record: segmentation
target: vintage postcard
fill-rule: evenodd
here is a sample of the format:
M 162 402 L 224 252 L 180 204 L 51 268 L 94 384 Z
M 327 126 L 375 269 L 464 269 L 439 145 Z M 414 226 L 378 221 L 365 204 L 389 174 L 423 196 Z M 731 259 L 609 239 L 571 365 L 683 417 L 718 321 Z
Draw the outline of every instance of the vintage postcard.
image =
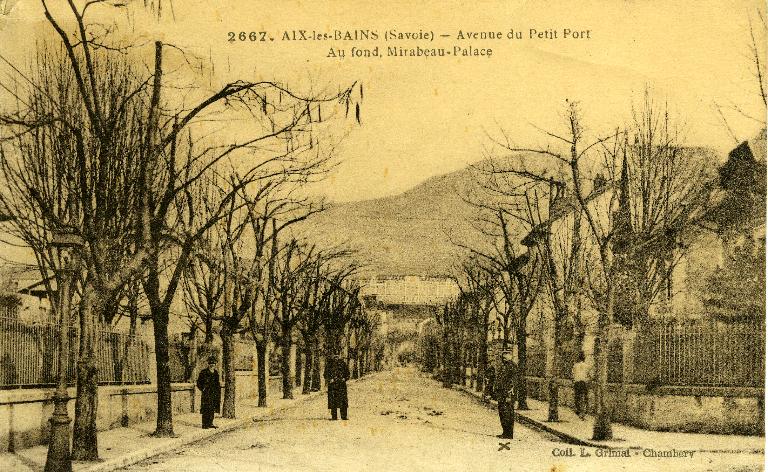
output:
M 476 1 L 0 0 L 0 470 L 9 471 L 656 471 L 763 471 L 765 462 L 767 17 L 765 3 L 757 0 L 540 0 Z

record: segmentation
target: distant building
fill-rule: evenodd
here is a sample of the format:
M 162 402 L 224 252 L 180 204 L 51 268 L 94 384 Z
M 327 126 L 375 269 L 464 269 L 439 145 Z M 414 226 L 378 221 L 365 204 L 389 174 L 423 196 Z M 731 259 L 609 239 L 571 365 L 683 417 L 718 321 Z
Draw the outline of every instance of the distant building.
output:
M 761 318 L 765 317 L 766 181 L 766 132 L 764 128 L 755 138 L 741 143 L 730 152 L 727 160 L 718 170 L 720 175 L 719 184 L 714 194 L 714 201 L 696 238 L 688 243 L 689 249 L 671 275 L 675 283 L 671 306 L 674 312 L 690 312 L 726 319 L 740 319 Z
M 441 305 L 456 298 L 459 293 L 459 287 L 453 279 L 448 278 L 413 276 L 401 276 L 399 277 L 374 277 L 362 283 L 361 296 L 365 299 L 374 299 L 380 303 L 394 305 Z
M 16 313 L 15 317 L 26 322 L 39 323 L 52 322 L 52 310 L 46 287 L 46 281 L 54 295 L 56 291 L 56 282 L 53 277 L 43 278 L 37 268 L 2 268 L 0 272 L 0 293 L 9 295 L 14 294 L 19 300 L 20 304 Z

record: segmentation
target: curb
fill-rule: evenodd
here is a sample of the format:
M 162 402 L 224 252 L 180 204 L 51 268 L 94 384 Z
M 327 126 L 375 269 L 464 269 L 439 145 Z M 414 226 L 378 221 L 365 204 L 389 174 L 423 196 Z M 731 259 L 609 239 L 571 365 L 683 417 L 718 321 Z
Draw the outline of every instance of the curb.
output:
M 267 417 L 277 412 L 292 408 L 304 401 L 312 399 L 325 393 L 325 389 L 307 394 L 295 399 L 293 403 L 280 408 L 268 407 L 256 414 L 248 416 L 214 430 L 200 430 L 182 437 L 170 439 L 168 442 L 134 452 L 112 459 L 95 463 L 83 468 L 76 468 L 77 472 L 109 472 L 132 465 L 158 455 L 168 453 L 187 445 L 200 441 L 253 424 L 257 420 Z M 356 379 L 350 382 L 352 383 L 362 379 Z
M 82 468 L 77 468 L 77 472 L 110 472 L 120 468 L 129 466 L 159 455 L 171 452 L 184 446 L 250 425 L 277 412 L 292 408 L 303 402 L 325 394 L 326 389 L 322 389 L 299 397 L 294 399 L 293 403 L 279 408 L 267 407 L 258 414 L 248 416 L 214 430 L 200 430 L 183 437 L 169 439 L 168 442 L 134 452 L 112 459 L 94 463 Z M 348 380 L 347 384 L 354 384 L 372 377 L 381 372 L 371 372 L 362 377 Z
M 518 410 L 515 413 L 515 421 L 532 428 L 552 435 L 569 444 L 603 449 L 612 449 L 607 445 L 585 440 L 564 432 L 558 430 L 540 421 L 535 420 Z M 457 389 L 466 394 L 485 404 L 497 408 L 497 401 L 490 399 L 484 399 L 475 392 L 463 386 L 458 386 Z
M 533 419 L 521 413 L 516 412 L 516 418 L 518 422 L 548 433 L 557 437 L 567 443 L 573 445 L 604 449 L 611 449 L 611 447 L 603 444 L 584 440 L 572 435 L 557 430 L 549 426 L 542 422 Z

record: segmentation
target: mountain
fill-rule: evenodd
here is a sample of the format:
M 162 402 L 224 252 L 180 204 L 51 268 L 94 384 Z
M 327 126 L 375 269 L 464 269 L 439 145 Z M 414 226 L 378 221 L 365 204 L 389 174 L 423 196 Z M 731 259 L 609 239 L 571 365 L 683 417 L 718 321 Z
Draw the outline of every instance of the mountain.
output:
M 469 168 L 430 178 L 413 188 L 399 195 L 371 200 L 334 204 L 326 211 L 313 217 L 305 225 L 306 232 L 312 234 L 312 239 L 330 245 L 346 243 L 359 252 L 359 257 L 366 265 L 364 271 L 371 274 L 386 275 L 409 275 L 442 276 L 449 274 L 454 264 L 460 260 L 461 249 L 451 241 L 465 241 L 479 237 L 470 224 L 474 212 L 472 206 L 463 200 L 464 189 L 473 181 Z
M 333 204 L 328 210 L 314 216 L 304 224 L 302 232 L 312 235 L 311 239 L 325 246 L 344 244 L 358 251 L 359 259 L 366 264 L 364 272 L 368 274 L 442 276 L 452 274 L 467 252 L 456 243 L 472 247 L 482 247 L 484 236 L 473 226 L 478 210 L 465 200 L 473 187 L 476 189 L 477 172 L 471 166 L 448 174 L 432 177 L 404 193 L 395 196 L 355 202 Z M 723 156 L 711 149 L 699 147 L 683 147 L 682 151 L 693 156 L 691 161 L 704 165 L 704 178 L 713 179 Z M 535 154 L 528 163 L 544 165 L 546 161 L 536 160 Z M 498 168 L 504 168 L 504 162 L 494 161 Z

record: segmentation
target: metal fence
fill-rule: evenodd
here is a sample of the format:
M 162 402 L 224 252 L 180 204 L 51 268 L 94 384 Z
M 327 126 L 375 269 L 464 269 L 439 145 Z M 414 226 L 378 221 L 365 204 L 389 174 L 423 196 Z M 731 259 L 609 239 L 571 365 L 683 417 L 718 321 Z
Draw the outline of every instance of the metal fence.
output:
M 634 381 L 641 383 L 655 383 L 661 385 L 750 387 L 763 387 L 765 379 L 765 322 L 747 323 L 721 322 L 710 320 L 694 320 L 686 322 L 670 321 L 653 321 L 639 328 L 634 351 Z
M 544 346 L 540 345 L 533 346 L 528 346 L 526 354 L 526 375 L 536 377 L 544 377 L 546 370 L 546 351 Z
M 234 364 L 236 370 L 253 370 L 256 356 L 256 346 L 253 341 L 245 340 L 235 340 L 235 359 Z
M 636 337 L 630 359 L 626 359 L 632 369 L 632 379 L 624 379 L 624 341 L 622 336 L 610 336 L 608 344 L 607 360 L 608 366 L 608 382 L 615 383 L 627 382 L 662 386 L 763 387 L 765 380 L 765 321 L 760 320 L 753 323 L 706 320 L 654 320 L 635 327 Z M 578 345 L 565 340 L 561 345 L 554 371 L 558 377 L 567 379 L 571 377 L 571 370 L 579 351 Z M 544 347 L 528 348 L 527 375 L 541 377 L 545 376 L 546 354 Z
M 192 374 L 191 344 L 190 340 L 180 335 L 176 335 L 169 338 L 169 364 L 171 376 L 171 382 L 189 382 Z
M 578 355 L 581 351 L 581 347 L 577 339 L 568 339 L 561 341 L 559 348 L 559 355 L 555 367 L 555 371 L 558 378 L 568 379 L 572 379 L 572 370 L 573 366 L 578 360 Z
M 28 324 L 12 317 L 0 316 L 0 388 L 42 387 L 55 385 L 59 368 L 59 340 L 61 331 L 59 324 L 47 323 Z M 149 382 L 149 348 L 138 336 L 116 332 L 105 326 L 96 330 L 95 335 L 96 344 L 95 349 L 99 384 L 129 384 Z M 67 369 L 67 377 L 70 384 L 75 383 L 79 340 L 79 333 L 77 328 L 70 326 L 68 330 L 70 348 Z
M 187 382 L 192 381 L 191 377 L 195 360 L 192 358 L 194 354 L 191 349 L 192 343 L 187 335 L 174 335 L 169 340 L 169 354 L 171 377 L 171 382 Z M 233 340 L 234 348 L 234 364 L 235 370 L 253 370 L 256 353 L 255 342 L 237 338 Z M 204 338 L 198 337 L 195 342 L 198 347 L 197 358 L 198 363 L 202 361 L 205 364 L 206 359 L 201 357 L 199 350 L 204 343 Z M 219 345 L 215 349 L 220 362 L 222 362 Z

